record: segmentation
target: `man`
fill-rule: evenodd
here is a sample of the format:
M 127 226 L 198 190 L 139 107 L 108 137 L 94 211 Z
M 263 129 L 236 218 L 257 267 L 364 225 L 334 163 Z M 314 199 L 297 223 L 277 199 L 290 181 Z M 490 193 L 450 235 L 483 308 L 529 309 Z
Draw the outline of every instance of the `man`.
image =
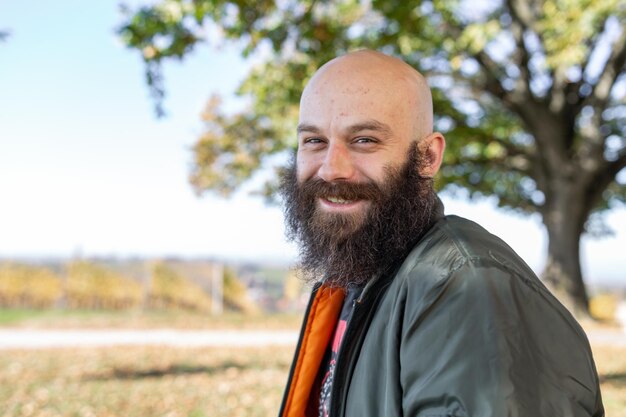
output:
M 279 416 L 321 416 L 518 417 L 604 416 L 598 379 L 587 339 L 577 323 L 540 282 L 533 272 L 505 243 L 476 224 L 457 216 L 443 216 L 443 208 L 433 189 L 432 179 L 441 165 L 445 144 L 443 135 L 433 131 L 432 102 L 428 86 L 420 74 L 400 60 L 372 51 L 359 51 L 331 60 L 312 77 L 302 94 L 298 130 L 298 151 L 293 165 L 285 174 L 282 186 L 289 236 L 300 244 L 303 272 L 314 287 Z

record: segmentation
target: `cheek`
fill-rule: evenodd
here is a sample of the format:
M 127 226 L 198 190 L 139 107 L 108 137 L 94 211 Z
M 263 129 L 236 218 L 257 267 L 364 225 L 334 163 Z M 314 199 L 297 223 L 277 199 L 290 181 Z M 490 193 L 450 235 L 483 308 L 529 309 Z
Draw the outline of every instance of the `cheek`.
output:
M 311 171 L 310 173 L 311 170 L 307 164 L 298 162 L 296 166 L 296 177 L 299 183 L 300 183 L 312 177 Z
M 395 167 L 397 164 L 396 159 L 392 158 L 367 158 L 357 162 L 357 167 L 362 177 L 367 181 L 372 181 L 379 183 L 385 179 L 386 175 L 386 167 Z
M 301 154 L 298 153 L 296 163 L 296 177 L 299 182 L 309 179 L 315 175 L 316 171 L 315 164 L 312 159 Z

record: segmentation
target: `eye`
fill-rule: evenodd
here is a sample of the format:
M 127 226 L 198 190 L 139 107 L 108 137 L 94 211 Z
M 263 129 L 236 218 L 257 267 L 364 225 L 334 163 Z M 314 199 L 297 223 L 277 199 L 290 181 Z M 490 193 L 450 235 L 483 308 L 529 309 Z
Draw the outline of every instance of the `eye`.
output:
M 354 141 L 354 143 L 361 144 L 377 143 L 378 141 L 375 139 L 371 137 L 357 137 Z
M 322 139 L 317 137 L 313 137 L 309 138 L 305 138 L 303 142 L 306 143 L 315 144 L 322 143 Z
M 322 148 L 326 142 L 325 138 L 314 136 L 312 137 L 306 137 L 302 139 L 302 146 L 306 148 L 314 150 Z

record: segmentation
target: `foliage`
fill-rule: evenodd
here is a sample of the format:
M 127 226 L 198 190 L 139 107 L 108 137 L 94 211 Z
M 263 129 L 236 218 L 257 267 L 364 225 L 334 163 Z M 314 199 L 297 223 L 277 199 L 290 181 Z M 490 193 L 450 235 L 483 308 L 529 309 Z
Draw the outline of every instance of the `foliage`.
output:
M 597 294 L 590 299 L 590 313 L 592 317 L 598 320 L 606 322 L 616 322 L 616 314 L 619 301 L 619 297 L 616 293 L 605 292 L 603 293 Z
M 298 300 L 305 291 L 304 281 L 298 277 L 296 271 L 289 271 L 289 272 L 284 280 L 283 287 L 283 293 L 286 300 L 290 302 L 294 302 Z
M 209 311 L 211 303 L 209 296 L 198 286 L 185 277 L 178 273 L 164 262 L 158 262 L 153 266 L 150 287 L 150 299 L 149 303 L 152 308 L 178 308 L 202 311 Z
M 62 294 L 62 283 L 59 277 L 47 269 L 33 266 L 8 263 L 10 264 L 0 264 L 0 306 L 13 308 L 17 307 L 48 308 L 53 306 L 60 298 Z
M 66 302 L 68 307 L 73 308 L 110 309 L 121 309 L 141 306 L 143 299 L 143 288 L 141 284 L 131 279 L 120 275 L 102 266 L 86 261 L 71 262 L 68 267 L 66 289 Z
M 300 92 L 317 67 L 336 56 L 359 48 L 375 49 L 399 57 L 428 77 L 436 112 L 435 128 L 447 136 L 447 151 L 436 185 L 444 191 L 476 198 L 490 195 L 500 207 L 541 215 L 548 232 L 548 262 L 543 276 L 554 288 L 570 297 L 576 310 L 587 311 L 588 299 L 583 283 L 579 257 L 580 236 L 586 229 L 596 234 L 606 232 L 600 213 L 626 200 L 626 2 L 622 0 L 496 0 L 478 3 L 467 0 L 287 0 L 282 1 L 162 0 L 128 13 L 118 32 L 128 46 L 141 52 L 147 68 L 147 81 L 160 106 L 163 95 L 160 67 L 164 59 L 182 59 L 200 43 L 234 41 L 257 63 L 237 90 L 250 104 L 237 114 L 224 114 L 215 98 L 211 100 L 203 117 L 207 128 L 194 147 L 195 162 L 190 180 L 198 194 L 214 191 L 227 196 L 262 168 L 273 164 L 272 155 L 285 156 L 295 149 L 295 123 Z M 266 185 L 265 193 L 272 195 L 276 182 Z M 219 32 L 221 40 L 206 35 Z
M 211 308 L 211 283 L 209 279 L 216 271 L 215 265 L 205 262 L 159 261 L 155 263 L 131 265 L 84 260 L 44 267 L 12 263 L 0 263 L 0 308 L 9 308 L 13 311 L 0 313 L 0 322 L 11 323 L 42 316 L 58 324 L 55 320 L 74 322 L 86 314 L 93 318 L 91 324 L 97 326 L 100 321 L 109 322 L 106 315 L 93 314 L 95 310 L 131 310 L 131 316 L 115 316 L 117 320 L 141 325 L 147 321 L 159 322 L 177 317 L 181 312 L 171 311 L 179 309 L 188 310 L 179 320 L 195 323 L 206 320 L 206 314 Z M 227 316 L 235 312 L 246 313 L 260 313 L 258 305 L 249 297 L 247 288 L 240 280 L 233 269 L 226 267 L 223 271 L 222 294 Z M 39 313 L 35 309 L 60 307 L 48 313 Z M 159 310 L 169 310 L 166 318 L 158 319 Z M 145 267 L 152 269 L 146 279 L 136 279 L 143 276 Z M 52 269 L 60 269 L 65 271 L 60 277 Z M 190 314 L 200 313 L 197 319 L 192 319 Z M 140 317 L 139 309 L 144 309 L 144 316 Z M 65 306 L 74 311 L 64 311 Z M 235 314 L 233 320 L 240 320 Z
M 304 283 L 298 271 L 294 270 L 290 270 L 284 279 L 283 284 L 283 295 L 281 300 L 282 308 L 288 311 L 296 311 L 304 307 L 310 296 L 310 287 Z
M 144 266 L 130 268 L 126 266 L 106 265 L 90 261 L 77 261 L 61 267 L 66 271 L 66 279 L 57 275 L 49 268 L 11 263 L 0 263 L 0 308 L 21 309 L 0 316 L 0 322 L 8 323 L 40 315 L 31 309 L 66 307 L 88 314 L 88 310 L 111 309 L 120 310 L 147 307 L 155 314 L 158 309 L 182 309 L 206 313 L 211 307 L 209 278 L 215 271 L 214 265 L 204 262 L 158 262 L 152 265 L 150 278 L 141 282 L 128 276 L 137 272 L 142 276 Z M 225 307 L 232 312 L 259 313 L 259 307 L 249 298 L 246 286 L 242 283 L 231 268 L 225 268 L 223 278 L 223 295 Z M 61 310 L 55 310 L 48 318 L 60 317 L 60 319 L 72 321 L 76 316 L 76 311 L 65 317 Z M 120 316 L 120 320 L 143 323 L 147 318 Z M 106 318 L 94 316 L 95 323 Z M 170 317 L 176 317 L 176 312 L 169 312 Z M 200 320 L 206 320 L 206 315 L 201 315 Z M 181 319 L 189 321 L 190 315 Z M 150 320 L 157 320 L 151 316 Z
M 224 302 L 227 307 L 233 310 L 248 313 L 257 313 L 259 310 L 258 306 L 249 298 L 246 286 L 239 280 L 234 271 L 230 268 L 225 268 L 223 278 L 223 292 Z
M 167 265 L 172 271 L 198 286 L 200 290 L 212 297 L 213 295 L 213 280 L 214 274 L 221 274 L 222 284 L 222 288 L 221 292 L 224 306 L 227 310 L 251 313 L 257 312 L 258 308 L 252 300 L 248 297 L 247 288 L 239 279 L 235 271 L 231 268 L 209 262 L 197 261 L 182 261 L 168 260 Z
M 148 83 L 157 96 L 162 97 L 159 68 L 163 60 L 173 57 L 181 59 L 207 38 L 203 34 L 216 23 L 225 39 L 237 39 L 247 56 L 258 52 L 266 58 L 252 70 L 237 92 L 251 99 L 250 108 L 236 115 L 221 114 L 216 99 L 211 100 L 203 117 L 208 129 L 195 146 L 195 165 L 190 180 L 199 193 L 212 190 L 228 195 L 260 168 L 268 156 L 294 147 L 294 121 L 301 87 L 320 64 L 343 52 L 366 46 L 399 56 L 429 76 L 433 89 L 438 129 L 447 134 L 449 147 L 438 184 L 452 191 L 466 189 L 470 196 L 495 195 L 499 205 L 531 212 L 540 209 L 547 192 L 541 172 L 543 146 L 536 136 L 528 112 L 541 109 L 542 102 L 572 121 L 572 143 L 562 144 L 579 158 L 585 158 L 592 139 L 597 140 L 609 178 L 601 182 L 606 191 L 595 203 L 598 209 L 606 208 L 611 201 L 624 201 L 626 188 L 613 180 L 626 161 L 623 121 L 626 113 L 624 93 L 612 88 L 623 75 L 626 32 L 623 27 L 626 10 L 623 0 L 553 0 L 538 2 L 518 0 L 488 2 L 479 7 L 468 1 L 409 1 L 387 0 L 283 1 L 162 0 L 131 13 L 119 32 L 126 44 L 141 51 L 148 68 Z M 609 57 L 597 57 L 605 46 L 613 46 Z M 601 129 L 601 138 L 589 138 L 589 129 Z

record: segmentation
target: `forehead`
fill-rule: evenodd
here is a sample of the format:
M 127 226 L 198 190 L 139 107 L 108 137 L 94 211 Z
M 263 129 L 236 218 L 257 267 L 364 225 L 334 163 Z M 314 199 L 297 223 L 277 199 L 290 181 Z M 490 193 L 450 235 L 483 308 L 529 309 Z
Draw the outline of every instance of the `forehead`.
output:
M 337 126 L 344 127 L 366 124 L 373 121 L 388 125 L 398 129 L 405 129 L 407 124 L 413 124 L 416 118 L 415 113 L 419 105 L 416 95 L 410 91 L 412 85 L 406 80 L 401 78 L 390 80 L 382 80 L 367 74 L 340 74 L 317 79 L 310 83 L 302 96 L 300 110 L 300 125 L 318 126 L 319 130 Z

